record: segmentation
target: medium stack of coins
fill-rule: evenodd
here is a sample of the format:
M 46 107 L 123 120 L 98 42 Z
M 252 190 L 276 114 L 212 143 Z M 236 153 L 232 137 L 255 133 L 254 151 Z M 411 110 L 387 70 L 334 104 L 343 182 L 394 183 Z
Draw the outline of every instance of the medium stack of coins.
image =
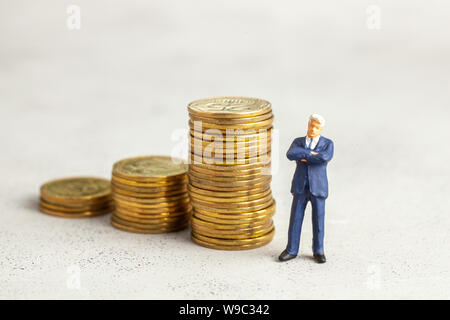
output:
M 270 148 L 273 117 L 270 103 L 261 99 L 234 97 L 221 97 L 194 101 L 188 105 L 190 133 L 189 193 L 193 207 L 192 228 L 192 241 L 209 248 L 227 250 L 239 250 L 257 248 L 270 242 L 275 234 L 272 218 L 275 212 L 275 202 L 272 196 L 270 186 L 271 179 L 270 170 Z
M 111 197 L 110 181 L 98 178 L 82 177 L 70 178 L 60 179 L 48 182 L 41 186 L 40 192 L 41 196 L 40 201 L 40 210 L 44 213 L 60 217 L 75 218 L 97 216 L 113 211 L 113 205 Z
M 190 217 L 191 207 L 187 190 L 187 166 L 182 160 L 165 156 L 145 156 L 126 159 L 114 164 L 112 175 L 112 191 L 115 209 L 112 219 L 112 225 L 117 228 L 126 231 L 138 233 L 162 233 L 176 231 L 187 228 Z

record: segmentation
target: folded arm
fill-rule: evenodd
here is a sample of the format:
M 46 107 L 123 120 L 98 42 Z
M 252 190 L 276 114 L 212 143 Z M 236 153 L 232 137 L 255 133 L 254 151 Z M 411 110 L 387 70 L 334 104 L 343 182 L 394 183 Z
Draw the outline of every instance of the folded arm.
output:
M 289 160 L 295 160 L 299 161 L 306 158 L 306 157 L 309 152 L 309 151 L 302 147 L 298 139 L 295 139 L 288 150 L 286 155 Z
M 333 142 L 330 142 L 325 149 L 317 153 L 318 152 L 312 152 L 308 154 L 307 153 L 305 158 L 308 163 L 316 164 L 328 162 L 332 159 L 334 151 L 334 147 Z

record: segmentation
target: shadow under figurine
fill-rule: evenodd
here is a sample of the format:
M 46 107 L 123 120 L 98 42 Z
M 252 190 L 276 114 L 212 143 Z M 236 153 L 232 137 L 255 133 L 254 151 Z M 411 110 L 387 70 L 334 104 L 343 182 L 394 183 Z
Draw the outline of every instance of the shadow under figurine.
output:
M 325 207 L 325 200 L 328 196 L 327 163 L 332 159 L 334 148 L 332 141 L 320 135 L 325 123 L 324 117 L 316 114 L 312 114 L 309 119 L 307 137 L 299 137 L 294 140 L 287 153 L 288 160 L 295 160 L 297 164 L 294 176 L 292 182 L 291 191 L 293 198 L 288 235 L 288 243 L 286 248 L 279 257 L 279 261 L 287 261 L 296 257 L 298 253 L 301 233 L 301 229 L 307 203 L 310 201 L 312 206 L 313 246 L 314 259 L 319 263 L 325 263 L 326 259 L 324 253 L 324 229 Z

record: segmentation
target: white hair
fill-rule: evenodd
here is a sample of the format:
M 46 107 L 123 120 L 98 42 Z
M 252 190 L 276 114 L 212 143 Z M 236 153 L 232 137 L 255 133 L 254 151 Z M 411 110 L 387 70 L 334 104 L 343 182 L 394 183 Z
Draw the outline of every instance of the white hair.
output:
M 313 120 L 319 122 L 322 127 L 325 126 L 325 121 L 324 117 L 318 114 L 311 114 L 309 118 L 309 121 Z

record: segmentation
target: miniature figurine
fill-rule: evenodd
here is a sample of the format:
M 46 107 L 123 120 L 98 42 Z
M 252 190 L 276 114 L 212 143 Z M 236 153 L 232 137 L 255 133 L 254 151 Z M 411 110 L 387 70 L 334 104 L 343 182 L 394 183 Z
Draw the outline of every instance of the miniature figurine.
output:
M 287 159 L 297 161 L 296 170 L 292 182 L 291 191 L 293 198 L 288 235 L 288 243 L 286 248 L 279 257 L 279 261 L 287 261 L 296 257 L 298 253 L 300 241 L 301 229 L 307 202 L 310 201 L 312 206 L 313 246 L 314 260 L 319 263 L 326 263 L 323 244 L 324 236 L 325 200 L 328 196 L 328 183 L 326 170 L 328 162 L 333 158 L 334 146 L 332 141 L 320 135 L 325 123 L 324 118 L 317 114 L 312 114 L 309 118 L 307 136 L 297 138 L 294 140 L 287 153 Z

